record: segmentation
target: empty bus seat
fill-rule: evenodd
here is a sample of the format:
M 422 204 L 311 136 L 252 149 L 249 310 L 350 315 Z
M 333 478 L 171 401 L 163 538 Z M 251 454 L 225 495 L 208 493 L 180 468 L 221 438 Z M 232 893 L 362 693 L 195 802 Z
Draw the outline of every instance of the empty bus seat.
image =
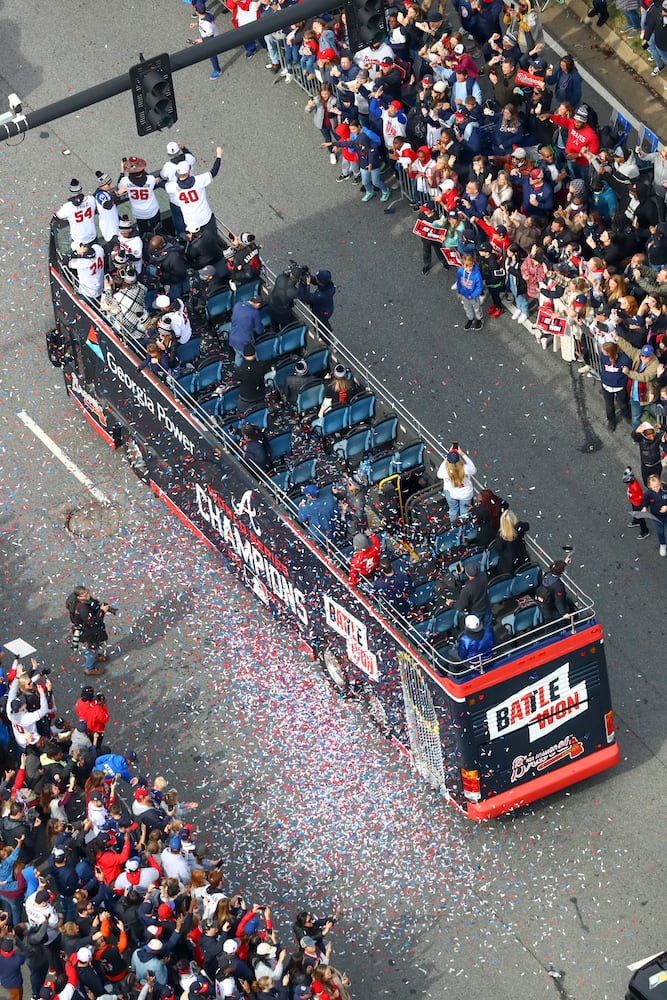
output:
M 346 403 L 341 405 L 333 406 L 320 418 L 319 417 L 312 421 L 312 429 L 320 436 L 324 438 L 342 433 L 349 425 L 349 407 Z
M 255 345 L 256 357 L 258 361 L 263 362 L 271 361 L 278 356 L 278 337 L 272 334 L 266 334 L 256 340 Z
M 197 390 L 197 381 L 198 377 L 197 372 L 180 377 L 174 384 L 178 393 L 194 396 Z
M 268 439 L 267 443 L 270 459 L 276 461 L 281 458 L 290 453 L 292 445 L 292 435 L 290 430 L 278 432 Z
M 206 310 L 209 321 L 217 320 L 231 311 L 233 295 L 231 290 L 226 290 L 213 295 L 206 303 Z
M 371 485 L 375 485 L 392 474 L 392 468 L 393 454 L 389 452 L 370 461 L 368 474 Z
M 419 468 L 423 467 L 423 460 L 425 447 L 422 441 L 416 441 L 403 446 L 394 454 L 392 464 L 394 472 L 401 474 Z
M 398 419 L 395 417 L 388 417 L 375 423 L 372 428 L 372 448 L 376 448 L 391 444 L 396 440 L 398 427 Z
M 236 287 L 234 294 L 234 304 L 246 302 L 250 299 L 255 297 L 259 294 L 260 280 L 256 279 L 245 283 Z
M 349 403 L 349 426 L 352 427 L 357 424 L 372 420 L 374 416 L 376 401 L 375 394 L 368 393 L 358 396 Z
M 318 380 L 304 387 L 297 396 L 296 405 L 297 412 L 301 415 L 319 408 L 324 398 L 324 385 L 322 381 Z
M 501 624 L 514 636 L 522 634 L 538 626 L 543 621 L 541 611 L 538 605 L 534 605 L 530 607 L 521 609 L 511 614 L 504 616 L 501 620 Z
M 328 347 L 322 347 L 311 350 L 303 357 L 308 366 L 308 370 L 311 375 L 320 375 L 327 371 L 329 367 L 330 351 Z
M 278 335 L 279 343 L 278 354 L 283 355 L 303 350 L 305 346 L 306 340 L 307 328 L 305 324 L 299 323 L 293 323 L 281 329 Z
M 223 362 L 220 360 L 210 363 L 200 369 L 197 373 L 196 391 L 199 393 L 214 386 L 219 384 L 222 380 L 223 374 Z
M 201 341 L 201 337 L 192 337 L 184 344 L 178 344 L 176 350 L 177 357 L 180 365 L 195 362 L 198 358 Z
M 535 564 L 526 564 L 518 569 L 513 578 L 510 596 L 517 597 L 537 588 L 540 584 L 541 580 L 541 568 Z
M 220 415 L 233 412 L 237 408 L 240 395 L 240 387 L 237 385 L 233 385 L 222 393 L 219 398 L 220 402 L 218 413 Z
M 284 390 L 288 378 L 293 375 L 296 365 L 296 359 L 290 358 L 278 363 L 271 373 L 267 373 L 265 377 L 265 383 L 269 386 L 274 388 L 280 391 Z
M 488 598 L 491 605 L 498 605 L 509 599 L 512 595 L 511 590 L 514 578 L 510 575 L 503 575 L 494 579 L 489 585 L 487 589 Z
M 335 442 L 333 448 L 336 455 L 341 459 L 347 462 L 368 451 L 370 445 L 371 433 L 368 429 L 362 429 L 348 434 L 346 438 Z
M 316 471 L 316 459 L 312 458 L 304 460 L 292 467 L 290 474 L 290 484 L 292 487 L 301 486 L 315 481 Z

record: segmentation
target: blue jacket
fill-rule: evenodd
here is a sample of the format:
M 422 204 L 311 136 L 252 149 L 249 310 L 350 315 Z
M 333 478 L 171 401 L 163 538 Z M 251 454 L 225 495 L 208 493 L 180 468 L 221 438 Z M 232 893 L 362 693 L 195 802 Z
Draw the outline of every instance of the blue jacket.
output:
M 458 644 L 458 654 L 461 659 L 470 659 L 480 656 L 486 656 L 491 654 L 493 650 L 494 638 L 492 625 L 487 625 L 482 636 L 478 639 L 464 633 L 460 638 Z
M 475 263 L 469 275 L 463 266 L 459 267 L 457 272 L 456 285 L 457 293 L 467 299 L 473 299 L 483 295 L 483 280 L 478 267 Z
M 620 351 L 617 360 L 614 364 L 609 357 L 599 350 L 600 362 L 600 372 L 602 385 L 608 389 L 616 389 L 620 388 L 625 390 L 628 380 L 627 375 L 623 373 L 622 369 L 624 366 L 628 368 L 632 368 L 632 362 L 630 358 Z
M 259 314 L 259 310 L 248 302 L 240 302 L 235 305 L 232 312 L 229 339 L 230 346 L 236 350 L 243 351 L 244 347 L 253 341 L 253 335 L 258 336 L 262 335 L 263 329 Z
M 325 322 L 329 320 L 333 313 L 334 309 L 334 298 L 336 291 L 336 286 L 330 279 L 321 285 L 310 286 L 304 295 L 304 300 L 317 318 Z
M 21 967 L 25 960 L 25 956 L 21 953 L 15 950 L 9 955 L 4 954 L 0 950 L 0 985 L 6 989 L 18 989 L 23 986 Z
M 361 169 L 373 170 L 381 165 L 380 150 L 380 141 L 374 134 L 362 128 L 362 132 L 359 136 L 355 136 L 346 141 L 336 141 L 332 142 L 332 147 L 348 147 L 356 152 Z
M 133 777 L 126 760 L 123 756 L 115 754 L 104 754 L 96 758 L 95 765 L 95 770 L 103 770 L 106 776 L 112 778 L 118 773 L 122 779 L 128 783 L 132 781 Z
M 308 524 L 314 534 L 328 538 L 332 537 L 335 522 L 336 508 L 334 500 L 330 497 L 318 497 L 308 500 L 299 508 L 297 514 L 299 522 Z
M 529 177 L 522 177 L 523 196 L 522 201 L 522 211 L 525 215 L 542 217 L 548 214 L 553 210 L 554 204 L 554 194 L 552 185 L 545 180 L 539 188 L 536 188 L 531 185 Z M 533 205 L 530 201 L 531 196 L 535 197 L 538 203 L 537 205 Z
M 554 85 L 554 107 L 562 103 L 570 103 L 575 109 L 580 105 L 582 97 L 582 80 L 576 68 L 571 74 L 564 73 L 559 65 L 551 75 L 546 77 L 546 83 L 551 86 Z

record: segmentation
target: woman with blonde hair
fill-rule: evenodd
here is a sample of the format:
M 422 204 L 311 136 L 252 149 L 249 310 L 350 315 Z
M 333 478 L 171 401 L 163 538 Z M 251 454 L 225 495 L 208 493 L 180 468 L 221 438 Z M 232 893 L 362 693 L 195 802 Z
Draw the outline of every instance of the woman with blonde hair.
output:
M 529 560 L 524 538 L 530 527 L 528 522 L 519 521 L 515 513 L 510 510 L 504 510 L 500 518 L 500 525 L 495 545 L 495 551 L 499 554 L 498 573 L 504 575 L 513 575 L 516 570 Z
M 469 509 L 474 493 L 474 488 L 471 477 L 476 473 L 476 467 L 472 461 L 462 450 L 458 444 L 453 444 L 445 459 L 441 464 L 437 472 L 437 477 L 443 480 L 444 492 L 448 503 L 450 519 L 467 519 L 470 515 Z

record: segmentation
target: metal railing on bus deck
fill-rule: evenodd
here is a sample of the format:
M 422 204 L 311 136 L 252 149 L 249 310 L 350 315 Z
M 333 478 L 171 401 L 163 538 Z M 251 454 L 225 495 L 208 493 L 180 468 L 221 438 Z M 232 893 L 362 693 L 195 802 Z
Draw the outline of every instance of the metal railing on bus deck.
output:
M 514 655 L 553 635 L 555 631 L 572 632 L 595 616 L 593 601 L 568 577 L 563 574 L 576 606 L 569 621 L 560 628 L 554 623 L 537 626 L 496 646 L 491 656 L 480 663 L 467 663 L 449 659 L 415 630 L 416 621 L 406 618 L 374 592 L 368 583 L 361 581 L 359 591 L 375 605 L 391 625 L 403 635 L 408 646 L 416 647 L 425 660 L 436 670 L 446 675 L 459 678 L 487 670 L 509 655 Z M 429 462 L 432 480 L 438 464 L 447 456 L 442 444 L 373 373 L 351 350 L 343 345 L 328 328 L 322 324 L 304 302 L 296 301 L 294 310 L 306 323 L 310 340 L 325 343 L 379 398 L 399 419 L 399 425 L 403 434 L 414 433 L 430 448 L 432 455 Z M 186 404 L 192 416 L 220 450 L 243 462 L 244 456 L 240 442 L 223 432 L 217 419 L 202 409 L 196 398 L 177 385 L 177 380 L 167 372 L 163 378 L 150 373 L 150 377 L 170 391 L 176 400 Z M 297 519 L 298 501 L 274 483 L 262 469 L 244 463 L 258 481 L 277 501 L 293 519 Z M 98 316 L 99 322 L 110 328 L 142 360 L 148 356 L 144 345 L 135 337 L 118 331 L 95 303 L 87 302 L 88 307 Z M 319 537 L 317 541 L 330 561 L 344 574 L 349 570 L 349 555 L 331 540 Z M 529 535 L 524 541 L 535 557 L 545 568 L 553 561 Z M 263 262 L 262 278 L 265 288 L 270 291 L 277 275 Z M 76 289 L 76 275 L 61 263 L 61 271 Z M 481 482 L 473 477 L 477 490 L 482 488 Z M 231 231 L 218 223 L 222 234 Z

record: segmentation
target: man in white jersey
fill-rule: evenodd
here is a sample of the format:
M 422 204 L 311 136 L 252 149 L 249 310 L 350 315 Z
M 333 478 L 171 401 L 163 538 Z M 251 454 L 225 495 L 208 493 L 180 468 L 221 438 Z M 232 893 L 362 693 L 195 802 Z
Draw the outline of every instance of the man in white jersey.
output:
M 134 223 L 126 216 L 121 216 L 119 222 L 119 245 L 125 252 L 128 261 L 133 264 L 138 274 L 141 274 L 143 267 L 143 242 L 141 237 L 137 232 Z
M 99 226 L 103 240 L 108 244 L 119 237 L 119 217 L 117 207 L 118 200 L 113 185 L 112 179 L 110 175 L 101 171 L 96 171 L 98 185 L 94 197 L 99 218 Z
M 103 292 L 104 286 L 104 252 L 96 242 L 89 246 L 85 244 L 72 242 L 72 255 L 64 262 L 65 266 L 76 272 L 78 280 L 78 291 L 81 296 L 97 301 Z
M 41 719 L 48 714 L 48 701 L 46 692 L 51 690 L 50 678 L 45 680 L 45 689 L 40 689 L 39 694 L 40 699 L 38 708 L 32 711 L 28 710 L 26 698 L 19 690 L 19 679 L 18 671 L 10 686 L 7 699 L 7 717 L 11 724 L 14 738 L 18 746 L 22 749 L 39 741 L 40 735 L 38 729 L 38 724 Z
M 163 185 L 163 181 L 146 172 L 146 160 L 136 157 L 131 157 L 121 162 L 121 176 L 118 189 L 119 195 L 128 194 L 130 207 L 141 235 L 154 231 L 160 219 L 160 207 L 155 192 L 155 188 Z
M 180 206 L 183 216 L 185 227 L 193 230 L 204 228 L 216 235 L 217 225 L 206 195 L 206 188 L 219 171 L 223 152 L 222 147 L 217 147 L 215 159 L 210 171 L 193 176 L 191 166 L 184 161 L 176 165 L 176 180 L 166 183 L 165 188 L 170 200 L 174 200 Z
M 95 214 L 95 199 L 90 195 L 84 195 L 81 183 L 74 177 L 69 184 L 70 198 L 56 213 L 57 218 L 68 221 L 70 229 L 70 238 L 72 242 L 91 244 L 97 237 L 94 218 Z
M 176 181 L 176 168 L 181 163 L 186 163 L 192 168 L 196 162 L 194 154 L 181 143 L 170 141 L 166 148 L 169 158 L 163 166 L 160 172 L 161 177 L 166 183 Z M 185 225 L 179 202 L 173 196 L 168 194 L 174 227 L 175 235 L 180 237 L 185 231 Z
M 188 342 L 193 334 L 187 308 L 180 298 L 171 299 L 165 295 L 160 295 L 155 298 L 154 306 L 159 316 L 158 328 L 170 333 L 175 337 L 179 344 L 184 344 Z

